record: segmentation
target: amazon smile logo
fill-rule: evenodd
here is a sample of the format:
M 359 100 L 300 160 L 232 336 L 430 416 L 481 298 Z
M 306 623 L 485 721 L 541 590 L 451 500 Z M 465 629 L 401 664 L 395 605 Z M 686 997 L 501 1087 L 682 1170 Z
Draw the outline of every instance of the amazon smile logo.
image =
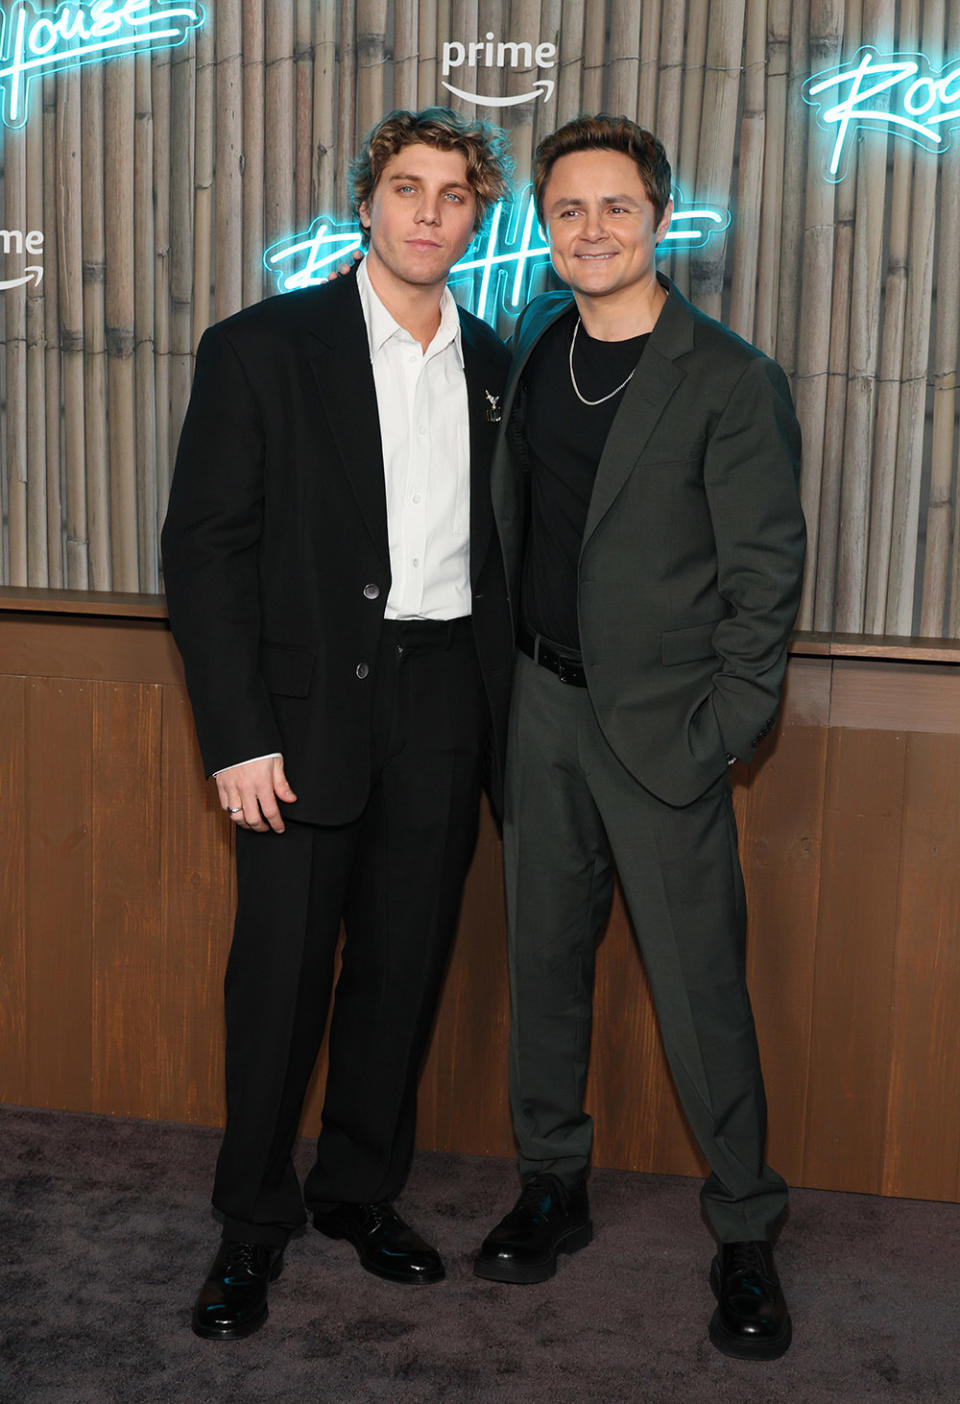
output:
M 0 252 L 5 256 L 25 254 L 34 259 L 42 259 L 44 234 L 42 230 L 30 230 L 25 233 L 19 230 L 0 229 Z M 23 275 L 15 278 L 0 279 L 0 292 L 9 290 L 27 285 L 34 280 L 39 287 L 43 277 L 43 266 L 39 263 L 27 264 Z
M 474 70 L 473 76 L 464 73 L 464 81 L 479 83 L 477 69 L 524 70 L 553 68 L 557 61 L 557 46 L 544 41 L 535 46 L 527 42 L 497 41 L 493 32 L 488 31 L 484 39 L 467 43 L 448 41 L 443 44 L 441 54 L 441 84 L 448 92 L 464 100 L 487 107 L 508 107 L 542 99 L 545 103 L 552 95 L 555 85 L 552 79 L 539 79 L 533 82 L 530 91 L 510 96 L 487 95 L 458 86 L 445 80 L 458 69 Z

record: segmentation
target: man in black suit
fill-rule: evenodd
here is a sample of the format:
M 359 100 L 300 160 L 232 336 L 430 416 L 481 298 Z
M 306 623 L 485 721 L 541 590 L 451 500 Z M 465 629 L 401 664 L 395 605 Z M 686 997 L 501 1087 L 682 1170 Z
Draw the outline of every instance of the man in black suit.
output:
M 689 304 L 654 268 L 655 248 L 669 226 L 671 172 L 662 144 L 627 118 L 576 118 L 540 144 L 533 185 L 555 268 L 572 290 L 536 298 L 519 320 L 505 408 L 508 431 L 493 468 L 494 503 L 518 615 L 520 649 L 509 727 L 504 833 L 512 987 L 511 1098 L 523 1189 L 518 1203 L 485 1240 L 475 1264 L 477 1275 L 505 1282 L 538 1282 L 554 1273 L 558 1254 L 582 1248 L 592 1235 L 585 1182 L 593 1127 L 581 1108 L 589 1057 L 595 943 L 608 918 L 616 865 L 649 977 L 666 1052 L 687 1117 L 711 1169 L 701 1201 L 720 1246 L 710 1277 L 719 1302 L 710 1327 L 714 1345 L 733 1356 L 771 1358 L 788 1349 L 791 1328 L 769 1245 L 787 1196 L 784 1181 L 764 1163 L 765 1105 L 757 1043 L 744 974 L 745 907 L 728 772 L 732 759 L 747 761 L 773 724 L 801 582 L 805 530 L 797 490 L 800 438 L 786 379 L 776 363 Z
M 482 773 L 487 771 L 496 803 L 513 648 L 504 574 L 489 498 L 488 474 L 508 356 L 491 329 L 455 306 L 445 280 L 506 185 L 501 137 L 444 109 L 393 113 L 376 126 L 352 171 L 354 204 L 369 245 L 355 277 L 264 301 L 207 330 L 202 339 L 162 539 L 170 620 L 184 663 L 204 763 L 237 830 L 238 907 L 226 978 L 227 1121 L 212 1198 L 224 1221 L 223 1242 L 194 1307 L 193 1330 L 223 1340 L 248 1335 L 267 1317 L 267 1284 L 279 1274 L 285 1242 L 310 1211 L 320 1232 L 353 1243 L 365 1268 L 398 1283 L 433 1283 L 445 1275 L 441 1259 L 391 1207 L 407 1176 L 413 1146 L 417 1081 L 474 844 Z M 331 1026 L 329 1069 L 317 1159 L 301 1193 L 290 1155 L 324 1029 L 340 920 L 347 931 Z

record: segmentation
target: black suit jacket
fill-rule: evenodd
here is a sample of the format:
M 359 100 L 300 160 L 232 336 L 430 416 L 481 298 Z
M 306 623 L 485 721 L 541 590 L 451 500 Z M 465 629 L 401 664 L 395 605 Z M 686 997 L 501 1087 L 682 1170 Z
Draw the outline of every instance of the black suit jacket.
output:
M 672 805 L 688 804 L 723 773 L 728 752 L 746 761 L 773 724 L 786 662 L 786 645 L 800 599 L 805 533 L 797 486 L 800 463 L 800 433 L 785 376 L 774 361 L 690 304 L 663 276 L 669 293 L 633 379 L 627 387 L 603 449 L 590 502 L 579 563 L 578 613 L 581 643 L 590 696 L 605 735 L 618 759 L 652 792 Z M 508 428 L 493 468 L 494 502 L 515 602 L 523 553 L 526 507 L 523 431 L 511 414 L 524 365 L 546 328 L 572 305 L 570 292 L 544 294 L 526 308 L 514 336 L 514 360 L 504 408 Z
M 373 671 L 390 579 L 384 478 L 376 396 L 367 336 L 354 276 L 318 287 L 270 298 L 206 330 L 199 346 L 193 391 L 183 427 L 162 541 L 165 582 L 172 630 L 183 657 L 206 772 L 278 750 L 299 801 L 286 809 L 292 817 L 315 823 L 346 823 L 361 811 L 368 794 Z M 487 325 L 460 311 L 470 421 L 472 625 L 491 712 L 491 796 L 498 801 L 512 644 L 502 563 L 489 498 L 489 465 L 497 430 L 487 417 L 487 394 L 500 395 L 510 356 Z

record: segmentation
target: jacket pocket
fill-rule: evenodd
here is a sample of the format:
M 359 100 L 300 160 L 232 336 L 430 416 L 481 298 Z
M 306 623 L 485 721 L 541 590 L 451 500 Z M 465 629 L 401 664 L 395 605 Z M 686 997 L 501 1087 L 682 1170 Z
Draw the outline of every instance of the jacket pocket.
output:
M 260 652 L 260 666 L 264 680 L 269 691 L 279 695 L 303 698 L 309 694 L 315 662 L 315 654 L 311 650 L 285 645 L 263 642 Z
M 664 665 L 669 666 L 716 656 L 712 641 L 714 633 L 721 620 L 717 619 L 706 623 L 663 632 L 661 636 L 661 660 Z

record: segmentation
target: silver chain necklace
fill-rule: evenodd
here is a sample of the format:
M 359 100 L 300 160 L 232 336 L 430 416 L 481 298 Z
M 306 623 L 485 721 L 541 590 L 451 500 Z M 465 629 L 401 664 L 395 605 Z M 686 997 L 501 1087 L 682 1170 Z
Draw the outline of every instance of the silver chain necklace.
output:
M 625 380 L 612 391 L 596 400 L 590 400 L 584 397 L 579 389 L 575 376 L 573 363 L 574 349 L 581 321 L 578 317 L 570 344 L 569 357 L 569 368 L 571 383 L 577 397 L 585 406 L 595 406 L 603 403 L 612 398 L 625 388 L 632 378 L 636 370 L 636 365 Z

